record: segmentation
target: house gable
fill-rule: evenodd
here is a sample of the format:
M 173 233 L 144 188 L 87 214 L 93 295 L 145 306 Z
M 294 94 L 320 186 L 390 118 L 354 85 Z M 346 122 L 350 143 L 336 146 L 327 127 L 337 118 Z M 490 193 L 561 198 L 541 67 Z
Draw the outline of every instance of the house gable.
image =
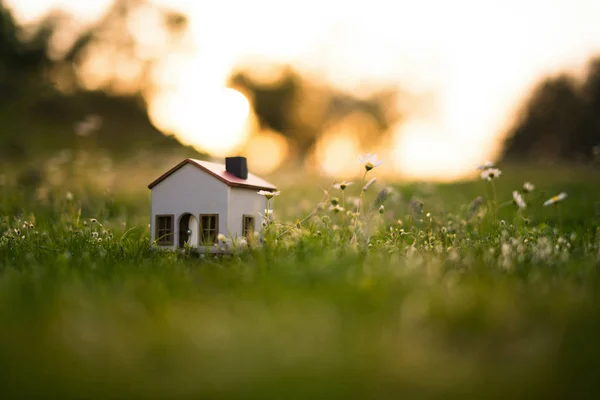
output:
M 153 189 L 157 185 L 166 179 L 174 173 L 186 165 L 191 165 L 200 169 L 231 187 L 241 187 L 258 190 L 268 190 L 270 191 L 278 189 L 275 186 L 255 175 L 249 173 L 247 179 L 241 179 L 226 171 L 224 165 L 195 159 L 187 158 L 159 177 L 148 186 L 149 189 Z

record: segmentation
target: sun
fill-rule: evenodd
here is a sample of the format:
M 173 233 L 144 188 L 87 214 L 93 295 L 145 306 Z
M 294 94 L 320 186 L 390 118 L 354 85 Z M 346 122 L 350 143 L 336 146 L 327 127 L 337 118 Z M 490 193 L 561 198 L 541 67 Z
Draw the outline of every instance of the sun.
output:
M 167 132 L 174 132 L 182 143 L 194 146 L 199 150 L 218 156 L 226 155 L 239 149 L 246 141 L 250 128 L 250 104 L 245 95 L 235 89 L 223 87 L 196 89 L 192 87 L 183 87 L 176 91 L 161 94 L 151 100 L 149 112 L 152 121 L 158 128 Z

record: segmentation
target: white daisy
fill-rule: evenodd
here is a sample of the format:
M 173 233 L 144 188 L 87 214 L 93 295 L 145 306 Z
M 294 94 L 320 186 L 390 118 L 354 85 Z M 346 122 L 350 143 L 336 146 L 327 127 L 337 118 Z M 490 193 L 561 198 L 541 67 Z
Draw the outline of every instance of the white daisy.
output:
M 276 191 L 272 192 L 272 191 L 261 190 L 257 192 L 257 194 L 265 196 L 268 200 L 272 199 L 274 196 L 278 196 L 280 193 L 280 191 Z
M 343 181 L 342 182 L 334 184 L 333 187 L 336 189 L 344 190 L 349 186 L 353 184 L 353 182 L 349 182 Z
M 366 153 L 365 156 L 359 156 L 359 160 L 365 167 L 366 171 L 369 171 L 374 168 L 382 164 L 384 162 L 383 161 L 378 160 L 376 154 Z
M 554 196 L 551 198 L 545 201 L 543 204 L 545 206 L 551 205 L 559 202 L 563 200 L 567 197 L 567 193 L 563 192 L 559 194 Z
M 481 179 L 491 181 L 497 178 L 501 175 L 501 171 L 499 169 L 495 168 L 488 168 L 481 172 L 480 177 L 481 175 Z
M 344 211 L 344 208 L 338 204 L 334 206 L 331 206 L 329 209 L 329 210 L 334 212 L 337 213 Z
M 512 194 L 514 203 L 515 202 L 519 208 L 524 209 L 527 207 L 526 203 L 523 198 L 521 194 L 517 191 L 513 191 Z
M 487 161 L 482 164 L 476 164 L 476 169 L 484 171 L 485 170 L 493 167 L 494 166 L 493 162 L 489 161 Z
M 535 188 L 535 187 L 532 183 L 528 182 L 525 182 L 523 186 L 523 189 L 525 193 L 527 193 L 532 192 Z

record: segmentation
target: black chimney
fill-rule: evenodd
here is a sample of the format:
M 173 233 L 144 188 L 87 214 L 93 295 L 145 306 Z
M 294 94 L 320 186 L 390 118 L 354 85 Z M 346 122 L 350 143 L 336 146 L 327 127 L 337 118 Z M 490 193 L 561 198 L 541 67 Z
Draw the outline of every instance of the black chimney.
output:
M 248 172 L 247 161 L 245 157 L 237 157 L 226 157 L 225 162 L 226 160 L 226 171 L 241 179 L 248 179 Z

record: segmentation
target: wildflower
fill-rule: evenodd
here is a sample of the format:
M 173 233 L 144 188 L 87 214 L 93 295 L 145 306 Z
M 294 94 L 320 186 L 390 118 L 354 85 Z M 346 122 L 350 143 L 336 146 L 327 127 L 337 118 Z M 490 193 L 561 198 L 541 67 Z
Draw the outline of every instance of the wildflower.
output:
M 567 197 L 567 193 L 563 192 L 559 193 L 561 194 L 556 195 L 549 199 L 544 202 L 543 205 L 546 206 L 554 204 L 563 200 Z
M 339 199 L 336 197 L 332 197 L 330 201 L 331 205 L 335 206 L 339 204 Z
M 93 238 L 97 238 L 98 236 L 98 232 L 94 232 L 96 231 L 92 232 L 91 234 Z
M 487 161 L 482 164 L 476 164 L 476 169 L 483 171 L 487 169 L 492 168 L 494 165 L 492 161 Z
M 380 205 L 379 209 L 378 210 L 379 214 L 383 214 L 385 210 L 384 205 Z
M 272 192 L 272 191 L 261 190 L 257 192 L 257 194 L 265 196 L 266 199 L 269 200 L 276 196 L 280 195 L 280 191 L 276 191 Z
M 220 233 L 217 236 L 217 240 L 220 242 L 224 242 L 226 240 L 226 236 L 224 234 Z
M 90 222 L 93 224 L 98 222 L 97 219 L 93 218 L 92 219 L 91 217 Z
M 413 199 L 412 201 L 411 199 L 410 207 L 412 212 L 417 215 L 421 215 L 422 214 L 424 205 L 423 202 L 419 201 L 420 200 Z
M 372 184 L 376 182 L 376 178 L 372 178 L 371 180 L 367 182 L 367 185 L 366 183 L 362 190 L 364 192 L 366 192 Z
M 67 201 L 72 201 L 74 197 L 72 193 L 70 191 L 68 192 L 67 192 L 65 197 Z
M 532 183 L 528 182 L 525 182 L 523 186 L 523 189 L 525 193 L 527 193 L 532 192 L 535 188 L 535 187 Z
M 374 154 L 368 153 L 367 152 L 363 158 L 363 156 L 359 156 L 359 160 L 365 167 L 366 171 L 369 171 L 374 168 L 382 164 L 383 162 L 379 160 L 377 160 L 377 156 Z
M 349 182 L 343 181 L 342 182 L 334 184 L 333 187 L 336 189 L 344 190 L 349 186 L 353 184 L 353 182 Z
M 332 206 L 330 207 L 330 211 L 332 211 L 336 213 L 338 213 L 345 210 L 345 209 L 338 204 L 334 206 Z
M 480 173 L 481 179 L 491 181 L 497 178 L 501 175 L 501 171 L 499 169 L 495 168 L 489 168 L 484 170 Z
M 521 209 L 525 209 L 527 207 L 526 203 L 523 198 L 521 194 L 517 191 L 513 191 L 512 194 L 513 200 L 517 206 Z

